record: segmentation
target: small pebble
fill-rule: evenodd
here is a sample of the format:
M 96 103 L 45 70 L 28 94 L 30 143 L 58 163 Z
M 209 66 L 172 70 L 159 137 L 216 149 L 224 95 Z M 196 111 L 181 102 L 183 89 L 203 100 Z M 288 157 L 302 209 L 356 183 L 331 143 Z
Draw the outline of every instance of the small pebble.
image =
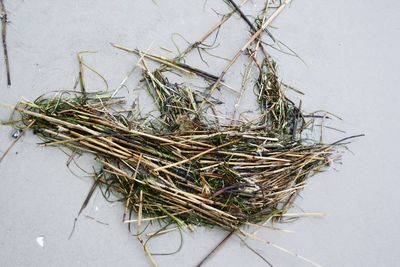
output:
M 19 129 L 15 131 L 12 135 L 12 137 L 16 139 L 21 135 L 22 132 L 23 131 Z

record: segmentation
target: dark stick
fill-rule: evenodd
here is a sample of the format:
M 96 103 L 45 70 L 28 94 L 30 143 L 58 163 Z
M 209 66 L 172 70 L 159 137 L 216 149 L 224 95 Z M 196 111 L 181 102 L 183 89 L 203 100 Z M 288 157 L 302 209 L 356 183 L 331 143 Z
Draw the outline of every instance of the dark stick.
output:
M 229 239 L 235 231 L 236 230 L 232 230 L 215 248 L 214 246 L 214 249 L 204 258 L 202 260 L 198 265 L 195 266 L 197 267 L 201 267 L 204 263 L 207 260 L 212 256 L 221 245 L 223 245 L 223 243 Z
M 2 39 L 4 54 L 4 58 L 6 67 L 7 77 L 7 83 L 9 87 L 11 84 L 11 80 L 9 63 L 7 46 L 6 39 L 6 33 L 7 15 L 6 10 L 4 5 L 3 0 L 0 0 L 0 13 L 2 24 Z
M 258 30 L 250 21 L 247 17 L 242 11 L 238 5 L 232 0 L 227 0 L 233 7 L 236 12 L 240 15 L 245 22 L 246 22 L 253 32 L 253 33 L 257 31 Z
M 213 81 L 217 81 L 219 77 L 197 68 L 188 65 L 183 63 L 165 58 L 155 55 L 143 52 L 137 49 L 130 49 L 117 44 L 110 44 L 115 48 L 123 50 L 130 53 L 134 53 L 138 55 L 143 55 L 152 60 L 158 61 L 161 60 L 191 72 L 206 79 Z M 163 66 L 167 66 L 165 62 Z

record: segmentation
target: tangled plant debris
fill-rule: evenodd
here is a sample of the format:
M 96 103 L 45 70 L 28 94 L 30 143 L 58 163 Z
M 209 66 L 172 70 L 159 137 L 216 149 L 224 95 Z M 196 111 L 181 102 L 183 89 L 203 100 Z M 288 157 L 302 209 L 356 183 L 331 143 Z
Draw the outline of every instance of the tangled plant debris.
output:
M 289 2 L 285 1 L 276 6 L 268 1 L 253 25 L 232 0 L 228 2 L 235 8 L 213 27 L 199 41 L 192 44 L 178 57 L 171 59 L 113 44 L 117 48 L 136 54 L 140 57 L 138 65 L 143 75 L 142 83 L 152 97 L 161 116 L 154 118 L 140 114 L 139 110 L 123 108 L 126 100 L 117 96 L 118 92 L 88 92 L 85 87 L 83 71 L 85 67 L 95 71 L 85 64 L 79 54 L 81 91 L 74 90 L 57 92 L 49 97 L 45 95 L 33 101 L 22 101 L 14 108 L 20 116 L 19 124 L 12 120 L 23 132 L 30 129 L 43 140 L 42 146 L 68 147 L 73 155 L 89 153 L 95 157 L 99 164 L 93 174 L 94 184 L 93 189 L 99 186 L 107 198 L 114 194 L 125 203 L 125 221 L 129 223 L 136 222 L 139 229 L 143 222 L 158 220 L 165 222 L 160 230 L 148 237 L 183 227 L 191 228 L 195 225 L 211 225 L 250 237 L 241 227 L 280 219 L 290 208 L 298 193 L 305 185 L 309 176 L 321 171 L 336 157 L 338 147 L 342 146 L 349 138 L 330 144 L 303 138 L 303 131 L 308 130 L 316 114 L 306 114 L 285 95 L 289 88 L 278 79 L 275 62 L 268 53 L 261 34 L 271 35 L 266 29 Z M 220 102 L 212 96 L 215 90 L 225 85 L 224 76 L 240 56 L 248 54 L 252 65 L 259 73 L 254 86 L 260 113 L 258 118 L 244 122 L 227 124 L 221 123 L 212 115 Z M 200 47 L 204 41 L 216 32 L 234 13 L 238 13 L 250 27 L 251 36 L 228 63 L 220 75 L 214 75 L 184 63 L 182 59 L 191 51 Z M 195 90 L 185 83 L 171 83 L 164 74 L 171 70 L 180 72 L 185 75 L 197 75 L 210 85 L 204 92 Z M 145 61 L 150 60 L 159 63 L 161 67 L 151 71 Z M 144 240 L 138 237 L 154 265 L 155 261 Z M 173 223 L 178 228 L 167 228 Z

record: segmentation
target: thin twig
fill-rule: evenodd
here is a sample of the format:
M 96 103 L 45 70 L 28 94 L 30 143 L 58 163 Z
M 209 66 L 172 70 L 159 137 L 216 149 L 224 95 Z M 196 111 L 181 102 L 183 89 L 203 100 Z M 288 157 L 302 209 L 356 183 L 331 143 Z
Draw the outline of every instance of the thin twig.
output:
M 210 251 L 201 261 L 196 267 L 200 267 L 215 253 L 218 249 L 219 248 L 232 236 L 235 231 L 236 230 L 233 230 L 226 236 L 225 237 L 219 244 Z
M 11 79 L 9 61 L 8 52 L 6 38 L 6 32 L 7 28 L 6 26 L 8 22 L 7 17 L 7 13 L 4 4 L 4 0 L 0 0 L 0 13 L 2 24 L 2 41 L 3 45 L 4 57 L 7 75 L 7 83 L 9 87 L 11 84 Z
M 77 215 L 74 219 L 74 221 L 72 229 L 68 238 L 68 239 L 72 239 L 71 238 L 75 230 L 77 221 L 78 221 L 78 218 L 82 212 L 87 206 L 98 184 L 96 180 L 95 180 L 88 193 Z

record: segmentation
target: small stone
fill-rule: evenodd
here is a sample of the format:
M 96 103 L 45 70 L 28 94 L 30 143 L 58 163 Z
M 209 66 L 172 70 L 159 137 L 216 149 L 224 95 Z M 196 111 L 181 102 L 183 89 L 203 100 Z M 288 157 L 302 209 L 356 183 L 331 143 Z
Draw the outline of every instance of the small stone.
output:
M 19 129 L 15 131 L 12 135 L 12 137 L 16 139 L 21 135 L 22 132 L 23 131 Z

